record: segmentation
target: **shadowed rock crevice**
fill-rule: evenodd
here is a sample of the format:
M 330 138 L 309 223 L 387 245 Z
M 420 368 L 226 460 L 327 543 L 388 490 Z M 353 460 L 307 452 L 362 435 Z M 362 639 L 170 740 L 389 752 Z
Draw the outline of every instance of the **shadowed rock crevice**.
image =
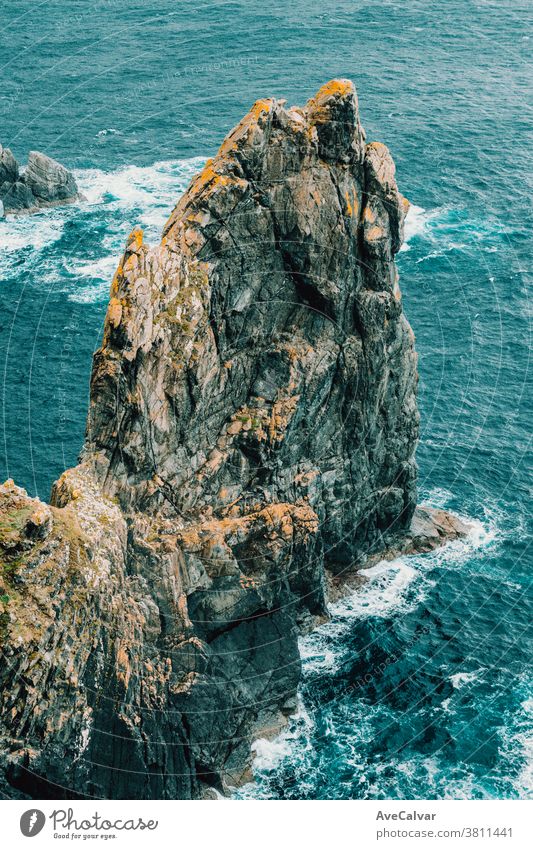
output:
M 87 433 L 80 465 L 64 473 L 53 489 L 50 507 L 30 498 L 10 481 L 0 490 L 2 571 L 0 627 L 2 634 L 0 756 L 2 793 L 38 795 L 44 776 L 67 797 L 189 798 L 226 787 L 248 775 L 252 738 L 280 726 L 293 709 L 300 675 L 297 635 L 327 617 L 326 598 L 340 593 L 369 559 L 433 547 L 465 531 L 453 517 L 417 511 L 415 449 L 418 436 L 414 336 L 403 313 L 394 256 L 401 246 L 406 203 L 397 190 L 392 159 L 383 144 L 366 144 L 352 83 L 338 79 L 327 84 L 302 108 L 287 108 L 283 101 L 259 100 L 192 183 L 168 219 L 160 245 L 149 247 L 137 228 L 131 234 L 112 283 L 102 345 L 94 356 Z M 23 770 L 34 779 L 13 780 Z

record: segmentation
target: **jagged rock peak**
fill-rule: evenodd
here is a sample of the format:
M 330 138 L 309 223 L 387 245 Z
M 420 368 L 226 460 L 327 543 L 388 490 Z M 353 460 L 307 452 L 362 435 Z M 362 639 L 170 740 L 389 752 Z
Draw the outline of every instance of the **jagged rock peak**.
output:
M 416 437 L 417 416 L 414 398 L 416 367 L 411 331 L 403 317 L 393 255 L 401 245 L 406 202 L 397 191 L 392 160 L 384 145 L 365 145 L 353 85 L 342 79 L 326 84 L 304 108 L 287 109 L 283 101 L 258 100 L 187 190 L 164 227 L 162 244 L 150 249 L 135 230 L 115 276 L 102 349 L 95 357 L 88 436 L 89 450 L 98 452 L 108 488 L 129 500 L 154 498 L 154 509 L 173 502 L 180 510 L 198 499 L 198 487 L 192 483 L 200 467 L 209 468 L 208 451 L 216 450 L 229 408 L 241 406 L 250 392 L 270 406 L 281 386 L 271 387 L 269 399 L 258 390 L 266 381 L 258 375 L 274 357 L 281 363 L 292 346 L 293 370 L 302 379 L 307 347 L 322 358 L 324 345 L 333 359 L 348 345 L 355 375 L 375 346 L 375 367 L 384 366 L 385 348 L 394 338 L 404 366 L 382 389 L 403 381 L 402 395 L 391 400 L 390 417 L 404 409 L 412 454 Z M 406 514 L 414 508 L 414 464 L 407 449 L 403 460 L 408 465 L 398 479 L 398 488 L 408 489 Z M 117 423 L 125 403 L 131 412 L 118 430 Z M 139 364 L 133 393 L 130 362 Z M 189 428 L 191 419 L 203 422 L 198 432 Z M 157 394 L 148 399 L 157 370 Z M 219 402 L 231 386 L 234 397 Z M 292 428 L 292 439 L 301 438 L 298 428 Z M 164 487 L 154 482 L 158 476 L 167 482 Z M 181 490 L 168 499 L 168 488 Z M 246 328 L 253 328 L 254 346 Z

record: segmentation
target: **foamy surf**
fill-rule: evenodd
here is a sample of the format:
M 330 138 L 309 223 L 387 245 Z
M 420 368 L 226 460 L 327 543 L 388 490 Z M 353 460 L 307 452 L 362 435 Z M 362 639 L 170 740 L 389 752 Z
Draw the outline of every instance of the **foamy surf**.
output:
M 187 160 L 161 161 L 145 167 L 132 165 L 124 166 L 109 172 L 98 169 L 79 170 L 74 173 L 81 191 L 90 205 L 109 204 L 120 204 L 124 209 L 140 207 L 143 212 L 157 206 L 166 206 L 170 212 L 194 174 L 200 170 L 205 162 L 205 157 L 195 157 Z
M 415 204 L 411 204 L 406 217 L 404 227 L 404 242 L 399 252 L 409 251 L 413 240 L 420 239 L 427 250 L 415 260 L 415 264 L 425 263 L 430 260 L 473 248 L 477 251 L 482 250 L 486 253 L 497 253 L 501 246 L 502 240 L 509 236 L 503 223 L 495 219 L 472 216 L 466 208 L 445 206 L 427 210 Z
M 360 573 L 367 581 L 351 594 L 337 602 L 328 606 L 330 620 L 299 640 L 299 650 L 303 665 L 304 680 L 309 681 L 322 675 L 337 673 L 349 659 L 348 637 L 356 621 L 371 618 L 388 618 L 401 610 L 406 611 L 415 607 L 421 602 L 432 582 L 426 579 L 402 558 L 392 561 L 383 561 Z
M 302 734 L 306 735 L 313 729 L 313 722 L 303 703 L 300 698 L 297 712 L 291 719 L 286 728 L 275 739 L 260 738 L 253 743 L 251 748 L 255 759 L 254 764 L 256 768 L 262 771 L 270 771 L 276 768 L 282 759 L 291 754 L 294 741 L 301 738 Z M 310 743 L 307 741 L 307 749 Z
M 252 744 L 253 764 L 254 775 L 268 776 L 273 774 L 286 762 L 290 762 L 293 772 L 298 774 L 298 783 L 305 789 L 306 780 L 305 775 L 309 759 L 313 753 L 313 747 L 311 739 L 314 728 L 314 722 L 300 696 L 298 702 L 298 710 L 289 720 L 285 729 L 273 739 L 259 738 Z M 262 788 L 255 782 L 250 782 L 235 790 L 233 794 L 234 798 L 245 799 L 269 798 L 270 794 L 266 786 Z
M 425 209 L 415 204 L 411 204 L 405 219 L 404 228 L 404 241 L 400 251 L 406 251 L 410 249 L 409 241 L 413 238 L 422 235 L 426 228 L 427 214 Z
M 74 260 L 68 267 L 68 271 L 72 274 L 82 277 L 86 277 L 96 279 L 102 278 L 110 280 L 116 269 L 118 262 L 118 257 L 113 253 L 94 261 L 84 261 Z
M 460 672 L 450 675 L 449 678 L 450 682 L 455 689 L 460 689 L 463 685 L 472 683 L 479 680 L 484 670 L 478 669 L 479 670 L 468 672 Z
M 0 261 L 3 265 L 2 254 L 18 254 L 22 251 L 32 251 L 37 253 L 60 238 L 63 230 L 64 222 L 54 209 L 37 213 L 31 216 L 9 216 L 0 221 L 0 242 L 1 246 Z
M 92 215 L 105 221 L 106 233 L 101 243 L 108 253 L 95 260 L 74 259 L 70 269 L 76 277 L 91 281 L 78 286 L 69 295 L 69 299 L 78 303 L 91 303 L 107 298 L 110 282 L 117 265 L 127 231 L 137 224 L 143 228 L 146 243 L 159 243 L 162 229 L 173 208 L 194 174 L 200 170 L 205 161 L 203 157 L 196 157 L 186 160 L 157 162 L 149 167 L 127 166 L 108 172 L 95 169 L 75 172 L 81 190 L 92 208 Z M 110 217 L 110 213 L 115 213 L 117 218 Z
M 366 580 L 362 585 L 342 599 L 327 606 L 331 619 L 299 640 L 299 649 L 303 664 L 304 677 L 308 678 L 329 672 L 334 672 L 341 667 L 347 656 L 345 637 L 351 630 L 355 621 L 373 618 L 388 618 L 402 611 L 405 613 L 420 604 L 427 592 L 434 585 L 431 579 L 409 562 L 410 558 L 402 557 L 390 561 L 384 560 L 369 568 L 360 570 L 360 575 Z
M 533 799 L 533 683 L 529 674 L 525 673 L 521 676 L 520 688 L 525 697 L 521 702 L 518 710 L 512 715 L 505 718 L 506 720 L 500 732 L 500 750 L 506 761 L 511 767 L 511 779 L 515 796 L 522 799 Z
M 355 621 L 369 619 L 385 619 L 410 612 L 421 604 L 435 584 L 431 576 L 432 570 L 437 567 L 457 568 L 477 553 L 481 548 L 489 546 L 498 538 L 498 528 L 467 517 L 460 517 L 469 527 L 467 538 L 452 541 L 434 551 L 425 554 L 400 557 L 390 561 L 384 560 L 369 568 L 360 570 L 360 575 L 366 579 L 364 583 L 344 598 L 327 607 L 332 619 L 299 640 L 299 647 L 306 679 L 322 674 L 335 672 L 341 667 L 346 658 L 345 638 Z M 433 492 L 433 506 L 442 506 L 444 492 Z

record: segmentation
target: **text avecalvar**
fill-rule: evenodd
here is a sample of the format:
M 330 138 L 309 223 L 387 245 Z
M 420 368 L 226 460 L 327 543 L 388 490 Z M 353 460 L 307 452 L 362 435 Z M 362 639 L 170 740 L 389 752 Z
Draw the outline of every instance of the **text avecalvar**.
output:
M 433 821 L 437 817 L 435 813 L 412 811 L 402 811 L 390 813 L 379 810 L 376 816 L 376 820 L 389 820 L 412 821 Z

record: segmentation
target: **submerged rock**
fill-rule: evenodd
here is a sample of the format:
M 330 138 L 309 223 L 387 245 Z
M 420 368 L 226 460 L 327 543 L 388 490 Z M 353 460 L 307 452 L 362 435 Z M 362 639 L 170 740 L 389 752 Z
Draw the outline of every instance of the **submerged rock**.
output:
M 30 152 L 26 168 L 21 171 L 18 164 L 10 150 L 0 145 L 0 197 L 5 213 L 32 212 L 44 207 L 73 202 L 81 198 L 74 176 L 62 165 L 44 154 L 34 151 Z
M 0 625 L 4 654 L 0 667 L 0 788 L 6 796 L 147 798 L 193 798 L 240 780 L 250 765 L 250 741 L 261 729 L 279 726 L 293 709 L 300 673 L 297 632 L 325 618 L 328 586 L 339 586 L 371 557 L 437 543 L 464 531 L 441 516 L 433 529 L 431 513 L 416 514 L 417 375 L 413 333 L 403 313 L 394 256 L 401 246 L 407 203 L 396 188 L 393 160 L 383 144 L 366 144 L 353 85 L 347 79 L 329 82 L 302 109 L 271 99 L 258 101 L 193 181 L 167 221 L 160 246 L 148 247 L 139 229 L 132 232 L 114 278 L 101 348 L 95 353 L 86 440 L 81 465 L 64 473 L 53 489 L 50 508 L 42 507 L 10 482 L 0 489 L 4 570 Z

